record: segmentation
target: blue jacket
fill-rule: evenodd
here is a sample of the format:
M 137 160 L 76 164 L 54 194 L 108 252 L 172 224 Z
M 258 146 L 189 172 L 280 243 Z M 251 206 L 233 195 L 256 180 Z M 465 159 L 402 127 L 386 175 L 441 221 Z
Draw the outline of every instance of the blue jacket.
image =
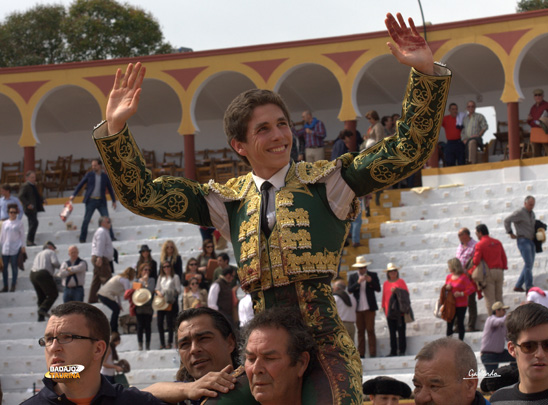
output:
M 73 194 L 74 197 L 78 195 L 83 186 L 87 184 L 84 196 L 83 202 L 87 203 L 95 187 L 95 172 L 89 171 L 84 177 L 77 186 Z M 110 181 L 106 173 L 102 172 L 101 175 L 101 186 L 100 195 L 102 203 L 106 204 L 106 191 L 107 188 L 113 202 L 115 202 L 116 198 Z

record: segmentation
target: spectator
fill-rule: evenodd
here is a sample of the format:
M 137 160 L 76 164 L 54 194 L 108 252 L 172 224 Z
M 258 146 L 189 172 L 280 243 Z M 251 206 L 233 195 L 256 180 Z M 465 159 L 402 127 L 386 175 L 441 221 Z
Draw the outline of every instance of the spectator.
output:
M 12 188 L 9 184 L 5 183 L 0 186 L 0 195 L 2 196 L 0 199 L 0 222 L 9 219 L 8 206 L 15 203 L 18 209 L 17 219 L 22 220 L 23 214 L 24 209 L 19 199 L 11 194 Z
M 109 217 L 106 195 L 108 189 L 112 202 L 112 207 L 116 210 L 116 198 L 109 179 L 107 175 L 103 170 L 101 159 L 93 159 L 91 162 L 91 170 L 86 173 L 83 178 L 76 187 L 73 193 L 69 198 L 71 203 L 85 185 L 86 189 L 83 201 L 85 205 L 85 212 L 83 220 L 79 239 L 80 243 L 85 243 L 87 238 L 88 226 L 95 210 L 98 210 L 101 216 L 105 217 Z M 113 241 L 117 239 L 115 239 L 112 227 L 108 230 Z
M 495 392 L 491 397 L 491 403 L 503 405 L 522 404 L 542 404 L 548 397 L 548 308 L 536 303 L 528 303 L 516 308 L 507 318 L 506 322 L 508 342 L 508 351 L 516 360 L 519 372 L 519 382 L 509 387 L 503 388 Z
M 323 122 L 314 117 L 309 110 L 305 110 L 302 114 L 303 123 L 303 128 L 297 131 L 297 137 L 304 141 L 305 149 L 305 154 L 304 159 L 308 162 L 314 162 L 325 159 L 324 140 L 326 137 L 326 130 Z M 303 156 L 299 156 L 299 160 L 303 160 Z
M 135 277 L 135 269 L 129 266 L 124 272 L 111 278 L 102 286 L 100 288 L 98 292 L 98 297 L 99 301 L 109 308 L 112 312 L 110 322 L 110 327 L 112 332 L 118 332 L 118 322 L 119 314 L 122 309 L 122 298 L 126 290 L 131 289 L 132 285 L 131 282 Z
M 135 268 L 139 269 L 141 265 L 145 263 L 149 264 L 150 272 L 150 277 L 156 280 L 158 277 L 157 267 L 157 263 L 152 257 L 151 253 L 151 249 L 145 243 L 140 247 L 139 254 L 139 258 Z
M 339 316 L 349 334 L 350 337 L 354 342 L 356 329 L 355 328 L 356 318 L 357 302 L 353 295 L 349 295 L 346 291 L 346 286 L 343 280 L 339 279 L 333 283 L 333 293 Z
M 510 355 L 506 349 L 506 336 L 507 330 L 505 324 L 507 318 L 506 311 L 509 307 L 504 305 L 502 302 L 498 301 L 492 305 L 492 314 L 487 318 L 483 332 L 481 346 L 481 360 L 488 375 L 498 367 L 499 363 L 512 362 L 516 360 Z
M 91 253 L 92 257 L 91 260 L 94 268 L 92 281 L 89 292 L 88 303 L 94 303 L 98 302 L 97 293 L 101 285 L 105 284 L 112 276 L 112 268 L 110 263 L 114 257 L 114 249 L 109 231 L 111 227 L 111 220 L 107 217 L 99 217 L 99 226 L 93 236 Z
M 533 93 L 535 102 L 531 108 L 528 116 L 527 117 L 527 123 L 532 127 L 530 128 L 542 127 L 540 120 L 544 113 L 544 117 L 548 111 L 548 102 L 544 100 L 544 91 L 541 89 L 535 89 Z M 541 144 L 535 143 L 533 143 L 533 157 L 541 157 L 541 150 L 540 148 Z M 546 147 L 546 143 L 541 145 L 544 145 L 545 155 L 548 155 Z
M 239 324 L 240 328 L 244 327 L 254 316 L 253 305 L 251 294 L 246 293 L 243 298 L 239 301 L 238 306 L 238 312 Z
M 197 261 L 198 259 L 198 271 L 202 272 L 205 276 L 209 260 L 213 259 L 217 260 L 217 254 L 215 253 L 214 244 L 212 240 L 208 239 L 203 241 L 202 248 L 202 252 L 198 256 Z M 207 280 L 210 281 L 212 280 Z
M 122 367 L 116 364 L 118 360 L 118 356 L 116 348 L 121 342 L 121 338 L 119 333 L 115 331 L 111 333 L 110 340 L 104 360 L 101 369 L 101 373 L 111 384 L 115 384 L 114 376 L 116 372 L 121 372 L 123 371 Z
M 138 270 L 137 277 L 137 282 L 141 285 L 140 289 L 134 291 L 131 298 L 133 303 L 135 304 L 135 313 L 137 321 L 137 337 L 139 350 L 143 350 L 143 332 L 145 336 L 146 351 L 150 350 L 150 347 L 152 331 L 151 325 L 153 316 L 152 299 L 155 289 L 156 281 L 151 275 L 151 266 L 147 263 L 142 263 Z
M 251 398 L 245 374 L 241 374 L 242 382 L 229 374 L 239 366 L 239 353 L 235 335 L 231 325 L 225 317 L 217 311 L 206 307 L 183 310 L 177 317 L 177 331 L 178 351 L 180 358 L 180 365 L 176 378 L 177 382 L 163 382 L 154 384 L 144 389 L 144 390 L 169 403 L 175 403 L 187 400 L 193 400 L 192 404 L 201 404 L 206 397 L 222 397 L 231 390 L 235 388 L 235 384 L 239 381 L 238 387 L 246 386 L 247 390 L 247 399 Z M 232 403 L 249 403 L 237 395 L 237 401 Z M 197 362 L 197 357 L 201 360 Z
M 8 212 L 9 218 L 1 223 L 0 243 L 2 251 L 3 275 L 3 288 L 0 292 L 8 292 L 9 279 L 8 270 L 10 264 L 12 269 L 12 279 L 10 292 L 14 292 L 16 288 L 18 273 L 18 263 L 20 254 L 26 253 L 25 242 L 25 234 L 23 222 L 18 217 L 18 206 L 14 203 L 8 204 Z
M 19 194 L 19 198 L 24 208 L 24 212 L 28 219 L 28 226 L 29 226 L 26 246 L 35 246 L 34 239 L 39 223 L 37 218 L 38 212 L 44 212 L 44 205 L 46 202 L 40 194 L 36 185 L 36 174 L 33 170 L 26 173 L 26 182 L 21 187 Z
M 235 277 L 235 272 L 233 268 L 230 267 L 223 270 L 222 274 L 217 281 L 213 283 L 209 291 L 208 300 L 208 307 L 217 310 L 227 317 L 233 326 L 235 325 L 233 314 L 234 312 L 234 301 L 233 296 L 234 296 L 232 284 Z
M 187 262 L 185 269 L 183 284 L 185 287 L 188 286 L 188 283 L 191 278 L 197 278 L 199 281 L 199 288 L 207 291 L 209 288 L 209 283 L 205 280 L 205 276 L 202 272 L 198 271 L 198 260 L 194 258 L 190 258 Z
M 465 116 L 463 120 L 463 132 L 460 134 L 466 146 L 466 150 L 469 163 L 474 164 L 478 163 L 477 160 L 477 151 L 478 147 L 483 148 L 483 142 L 482 137 L 488 128 L 487 121 L 483 115 L 475 112 L 476 108 L 476 103 L 471 100 L 467 102 L 467 107 L 468 115 Z
M 80 378 L 75 378 L 55 380 L 47 377 L 43 378 L 44 387 L 36 395 L 25 401 L 23 405 L 63 404 L 82 403 L 105 404 L 163 404 L 151 395 L 134 388 L 127 389 L 118 384 L 112 385 L 100 373 L 110 337 L 109 323 L 106 317 L 97 307 L 81 302 L 69 302 L 58 306 L 53 309 L 45 331 L 45 336 L 39 340 L 40 346 L 45 348 L 45 357 L 48 370 L 53 366 L 68 365 L 85 365 L 83 370 L 79 372 Z
M 61 279 L 64 286 L 63 302 L 76 301 L 84 302 L 84 295 L 85 277 L 87 270 L 87 262 L 79 257 L 79 251 L 77 245 L 71 245 L 68 249 L 69 259 L 61 264 L 58 274 Z
M 507 269 L 507 258 L 502 243 L 498 240 L 490 237 L 488 227 L 484 224 L 480 224 L 476 226 L 476 235 L 479 241 L 475 246 L 473 261 L 474 266 L 469 270 L 469 274 L 472 274 L 477 266 L 481 266 L 482 260 L 487 267 L 484 274 L 482 282 L 486 308 L 489 314 L 493 304 L 497 301 L 503 301 L 502 290 L 504 278 L 504 270 Z
M 242 337 L 245 350 L 245 370 L 253 397 L 261 404 L 289 404 L 300 405 L 302 401 L 302 387 L 305 374 L 312 368 L 317 351 L 315 340 L 299 314 L 287 309 L 277 308 L 272 308 L 259 313 L 247 324 Z M 318 399 L 315 404 L 325 404 L 324 398 L 317 394 Z
M 456 162 L 460 166 L 465 164 L 465 146 L 461 138 L 462 124 L 465 113 L 459 113 L 457 104 L 451 103 L 449 106 L 449 110 L 450 114 L 445 116 L 442 123 L 442 127 L 444 128 L 447 141 L 444 152 L 445 156 L 445 166 L 449 167 L 451 166 L 455 166 Z
M 217 260 L 219 265 L 215 270 L 213 274 L 213 280 L 211 281 L 215 282 L 221 275 L 223 271 L 224 270 L 228 268 L 233 268 L 235 277 L 232 281 L 231 287 L 235 287 L 237 284 L 237 273 L 236 275 L 237 268 L 229 264 L 229 258 L 228 254 L 223 252 L 224 253 L 220 253 L 217 257 Z
M 543 306 L 548 307 L 548 292 L 547 290 L 543 290 L 537 287 L 531 287 L 528 291 L 526 301 L 529 302 L 534 302 L 543 305 Z
M 515 292 L 524 292 L 533 286 L 533 279 L 532 270 L 534 263 L 536 251 L 534 243 L 535 233 L 535 222 L 536 218 L 533 210 L 535 206 L 535 198 L 529 195 L 525 198 L 523 207 L 515 211 L 509 216 L 505 218 L 504 223 L 505 229 L 512 239 L 517 239 L 517 245 L 524 262 L 524 266 L 514 288 Z M 512 232 L 512 224 L 515 226 L 516 234 Z M 525 290 L 522 288 L 525 283 Z
M 371 357 L 376 357 L 375 315 L 378 309 L 375 292 L 381 292 L 379 279 L 377 273 L 368 271 L 367 266 L 372 263 L 367 261 L 363 255 L 356 258 L 356 263 L 351 266 L 359 271 L 349 276 L 348 291 L 353 294 L 357 303 L 356 310 L 356 322 L 358 337 L 358 350 L 361 358 L 365 358 L 365 346 L 366 342 L 365 333 L 367 330 L 367 337 L 369 341 L 369 353 Z
M 157 318 L 160 341 L 160 349 L 166 349 L 177 347 L 173 343 L 174 322 L 179 311 L 178 302 L 178 296 L 181 292 L 181 285 L 179 277 L 174 272 L 171 262 L 164 261 L 160 270 L 160 275 L 156 287 L 156 295 L 159 297 L 164 299 L 165 305 L 157 311 Z M 164 319 L 166 319 L 168 338 L 168 345 L 165 344 Z
M 381 119 L 381 124 L 384 128 L 385 132 L 385 137 L 394 135 L 395 134 L 394 123 L 391 116 L 383 116 Z
M 365 395 L 369 395 L 372 405 L 398 405 L 400 399 L 411 397 L 411 388 L 406 384 L 393 378 L 385 376 L 380 376 L 373 379 L 367 380 L 363 385 L 363 391 Z
M 386 135 L 383 125 L 380 123 L 380 119 L 378 113 L 374 110 L 370 110 L 372 111 L 367 112 L 365 116 L 369 120 L 370 125 L 364 137 L 364 142 L 360 145 L 360 150 L 368 149 L 370 147 L 381 141 Z
M 160 263 L 167 261 L 169 261 L 174 269 L 174 273 L 178 275 L 181 281 L 184 281 L 182 270 L 183 265 L 181 257 L 175 244 L 173 240 L 166 240 L 162 246 L 161 250 L 160 259 Z
M 61 267 L 55 252 L 56 247 L 50 240 L 44 244 L 42 251 L 35 256 L 30 275 L 30 280 L 37 294 L 38 316 L 38 322 L 45 321 L 45 317 L 49 316 L 48 312 L 55 302 L 58 296 L 58 292 L 56 284 L 53 278 L 56 269 Z
M 208 292 L 204 289 L 200 289 L 199 286 L 200 280 L 196 277 L 194 277 L 189 280 L 189 290 L 183 294 L 183 308 L 184 310 L 192 308 L 207 307 L 208 303 Z
M 446 336 L 452 336 L 453 332 L 453 326 L 456 318 L 458 329 L 459 339 L 463 341 L 465 333 L 464 321 L 468 302 L 468 296 L 474 293 L 475 288 L 462 267 L 460 261 L 456 258 L 452 258 L 447 263 L 449 273 L 446 278 L 444 288 L 452 293 L 455 299 L 455 306 L 456 308 L 455 315 L 452 320 L 447 322 L 447 327 Z
M 414 359 L 416 359 L 415 372 L 413 377 L 415 404 L 420 405 L 484 405 L 489 404 L 477 390 L 478 381 L 477 377 L 477 362 L 476 357 L 470 346 L 459 340 L 448 338 L 442 338 L 425 344 Z M 476 374 L 471 376 L 471 372 Z
M 390 317 L 389 309 L 389 305 L 392 296 L 396 289 L 401 289 L 409 292 L 408 288 L 404 280 L 399 277 L 399 272 L 400 268 L 393 263 L 388 263 L 387 268 L 383 271 L 387 273 L 387 281 L 385 281 L 383 285 L 382 302 L 382 307 L 387 320 L 390 336 L 390 352 L 389 356 L 401 356 L 405 355 L 406 349 L 406 324 L 403 318 L 403 314 L 395 319 Z
M 469 228 L 463 228 L 458 231 L 459 245 L 457 249 L 456 256 L 459 260 L 464 270 L 469 270 L 473 265 L 472 259 L 474 255 L 476 242 L 471 236 Z M 468 295 L 468 313 L 469 311 L 468 325 L 466 329 L 467 332 L 472 332 L 476 331 L 477 310 L 476 293 Z M 477 291 L 476 283 L 473 283 L 476 288 Z

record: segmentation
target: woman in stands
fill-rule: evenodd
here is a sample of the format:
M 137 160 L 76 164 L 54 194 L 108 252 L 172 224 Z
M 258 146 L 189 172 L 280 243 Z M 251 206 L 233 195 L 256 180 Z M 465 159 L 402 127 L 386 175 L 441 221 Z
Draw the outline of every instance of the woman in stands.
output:
M 119 314 L 122 308 L 122 299 L 124 296 L 125 291 L 132 288 L 132 284 L 131 283 L 135 277 L 135 269 L 129 266 L 124 272 L 111 278 L 103 285 L 102 285 L 97 294 L 99 301 L 108 307 L 112 311 L 110 323 L 112 333 L 113 332 L 118 332 L 118 322 Z
M 209 260 L 212 259 L 217 259 L 217 256 L 215 252 L 214 245 L 213 241 L 211 239 L 207 239 L 203 241 L 202 247 L 202 251 L 197 258 L 198 262 L 198 270 L 204 274 L 205 274 Z
M 3 288 L 0 292 L 7 292 L 9 283 L 8 268 L 11 263 L 12 269 L 12 279 L 10 292 L 14 292 L 16 287 L 18 271 L 18 265 L 19 255 L 25 252 L 25 235 L 23 222 L 18 217 L 19 210 L 17 204 L 8 204 L 8 219 L 3 222 L 0 235 L 0 244 L 2 248 L 3 274 Z
M 382 305 L 387 320 L 390 337 L 390 346 L 391 348 L 389 356 L 405 355 L 406 349 L 406 324 L 403 318 L 403 315 L 399 315 L 396 319 L 389 318 L 389 305 L 392 295 L 397 288 L 402 289 L 408 292 L 408 288 L 404 280 L 399 277 L 399 267 L 392 263 L 388 263 L 387 269 L 383 271 L 387 273 L 387 280 L 383 284 Z
M 168 306 L 165 310 L 157 310 L 157 316 L 158 328 L 160 339 L 160 349 L 176 348 L 177 344 L 173 345 L 173 336 L 175 323 L 175 319 L 179 311 L 178 297 L 181 292 L 181 284 L 179 276 L 175 274 L 171 262 L 167 261 L 163 261 L 161 266 L 159 279 L 156 286 L 156 295 L 164 298 Z M 166 319 L 168 336 L 168 345 L 165 344 L 164 319 Z
M 160 263 L 164 263 L 166 261 L 170 262 L 174 270 L 174 274 L 178 275 L 181 281 L 183 280 L 183 276 L 182 269 L 183 266 L 181 257 L 178 252 L 178 250 L 173 240 L 167 240 L 163 245 L 161 249 L 160 259 Z
M 143 350 L 143 331 L 145 335 L 146 350 L 150 350 L 151 336 L 151 326 L 153 314 L 152 301 L 155 289 L 156 281 L 151 275 L 151 266 L 147 263 L 143 263 L 139 268 L 137 277 L 139 277 L 137 281 L 141 284 L 141 288 L 144 288 L 150 291 L 151 297 L 146 303 L 136 303 L 136 308 L 135 308 L 137 323 L 137 334 L 139 350 Z
M 190 258 L 188 261 L 185 269 L 183 285 L 188 288 L 188 284 L 191 278 L 197 278 L 199 281 L 199 288 L 208 291 L 209 285 L 205 279 L 205 275 L 198 270 L 198 260 L 194 258 Z
M 150 270 L 150 277 L 155 280 L 158 278 L 157 263 L 151 256 L 151 249 L 145 244 L 140 247 L 139 253 L 139 258 L 135 268 L 139 270 L 140 266 L 145 263 L 149 264 Z
M 183 309 L 185 310 L 190 308 L 207 307 L 207 303 L 208 293 L 205 289 L 201 289 L 199 285 L 201 281 L 196 277 L 192 277 L 189 281 L 189 291 L 185 292 L 183 296 Z
M 446 278 L 444 288 L 451 292 L 455 298 L 455 306 L 456 308 L 455 315 L 451 321 L 447 323 L 447 327 L 446 336 L 451 336 L 453 333 L 453 326 L 456 318 L 458 330 L 459 339 L 463 341 L 465 333 L 464 320 L 468 304 L 468 296 L 475 292 L 475 288 L 462 266 L 460 260 L 456 258 L 453 258 L 448 261 L 448 269 L 449 273 Z

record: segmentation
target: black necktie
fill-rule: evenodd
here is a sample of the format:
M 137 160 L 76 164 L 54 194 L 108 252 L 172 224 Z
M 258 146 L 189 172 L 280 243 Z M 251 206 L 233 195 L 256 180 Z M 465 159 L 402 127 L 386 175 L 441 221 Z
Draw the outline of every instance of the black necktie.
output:
M 268 222 L 267 214 L 268 212 L 269 190 L 272 186 L 271 182 L 265 181 L 261 186 L 261 228 L 265 235 L 267 239 L 270 235 L 271 231 Z

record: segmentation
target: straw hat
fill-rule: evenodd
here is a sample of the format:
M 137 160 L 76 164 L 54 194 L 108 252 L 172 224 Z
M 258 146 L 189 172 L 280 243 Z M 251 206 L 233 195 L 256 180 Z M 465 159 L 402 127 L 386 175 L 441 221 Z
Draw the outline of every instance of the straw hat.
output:
M 509 306 L 505 306 L 502 302 L 498 301 L 492 305 L 492 309 L 493 311 L 501 309 L 509 309 Z
M 395 264 L 391 262 L 389 263 L 388 263 L 387 267 L 384 271 L 383 269 L 384 272 L 388 272 L 396 270 L 400 270 L 401 268 L 395 265 Z
M 539 228 L 536 233 L 536 237 L 537 241 L 541 242 L 545 242 L 546 240 L 546 234 L 544 229 L 543 228 Z
M 141 288 L 135 291 L 134 292 L 132 297 L 133 303 L 137 306 L 142 306 L 146 304 L 151 299 L 152 295 L 150 291 L 146 288 Z
M 152 303 L 152 306 L 154 310 L 161 311 L 165 310 L 170 305 L 166 302 L 165 297 L 155 296 Z
M 352 267 L 357 268 L 361 268 L 366 267 L 372 263 L 372 262 L 366 260 L 365 256 L 360 256 L 356 257 L 356 263 L 352 265 Z

